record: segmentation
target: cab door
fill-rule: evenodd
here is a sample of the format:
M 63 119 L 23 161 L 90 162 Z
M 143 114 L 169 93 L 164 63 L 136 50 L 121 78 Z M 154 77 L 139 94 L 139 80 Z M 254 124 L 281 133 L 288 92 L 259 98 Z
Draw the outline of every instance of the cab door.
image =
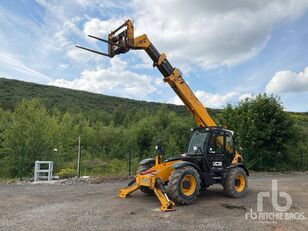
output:
M 225 155 L 226 151 L 226 135 L 224 131 L 223 131 L 216 130 L 211 132 L 211 135 L 209 139 L 207 151 L 207 160 L 210 168 L 210 172 L 224 172 L 226 165 Z
M 235 153 L 235 149 L 233 135 L 232 136 L 231 132 L 225 132 L 225 142 L 226 147 L 225 154 L 225 158 L 226 164 L 231 165 L 233 158 L 234 160 Z

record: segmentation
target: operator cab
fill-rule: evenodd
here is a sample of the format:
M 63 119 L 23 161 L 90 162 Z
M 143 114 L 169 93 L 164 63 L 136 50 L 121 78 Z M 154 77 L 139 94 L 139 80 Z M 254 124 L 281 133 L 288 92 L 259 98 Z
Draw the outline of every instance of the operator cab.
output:
M 210 172 L 226 172 L 230 166 L 233 159 L 235 155 L 235 150 L 233 138 L 233 131 L 226 129 L 222 127 L 208 127 L 206 128 L 197 128 L 193 129 L 193 131 L 188 148 L 187 156 L 198 159 L 203 159 L 203 166 L 199 166 L 205 171 Z

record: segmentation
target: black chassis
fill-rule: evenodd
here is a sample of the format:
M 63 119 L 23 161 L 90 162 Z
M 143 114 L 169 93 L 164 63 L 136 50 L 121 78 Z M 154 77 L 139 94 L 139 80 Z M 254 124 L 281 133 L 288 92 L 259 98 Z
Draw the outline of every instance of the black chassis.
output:
M 243 168 L 249 177 L 249 172 L 243 163 L 231 164 L 235 154 L 235 149 L 233 148 L 232 154 L 226 152 L 225 138 L 227 134 L 231 134 L 233 138 L 232 131 L 226 129 L 222 127 L 208 127 L 206 128 L 196 128 L 192 131 L 201 130 L 206 130 L 210 133 L 207 138 L 204 142 L 202 152 L 198 153 L 187 153 L 171 157 L 165 160 L 164 162 L 167 162 L 175 160 L 182 160 L 181 162 L 177 162 L 173 164 L 173 168 L 178 169 L 186 166 L 190 166 L 195 168 L 198 172 L 200 176 L 201 180 L 201 187 L 205 188 L 213 184 L 223 184 L 226 176 L 228 172 L 231 168 L 238 167 Z M 224 135 L 224 148 L 223 152 L 219 153 L 209 153 L 209 141 L 213 135 L 218 132 Z M 143 159 L 139 164 L 145 164 L 153 166 L 155 162 L 154 158 Z M 222 163 L 221 166 L 215 166 L 216 162 Z
M 222 127 L 208 127 L 206 128 L 196 128 L 192 131 L 201 130 L 206 130 L 210 133 L 207 138 L 204 142 L 202 152 L 197 154 L 193 153 L 187 153 L 169 158 L 165 162 L 176 160 L 183 160 L 180 162 L 178 162 L 173 165 L 173 168 L 177 169 L 186 166 L 191 166 L 196 168 L 199 173 L 201 180 L 201 187 L 207 187 L 213 184 L 223 184 L 226 176 L 228 172 L 231 168 L 238 167 L 243 168 L 249 177 L 249 172 L 243 163 L 232 164 L 232 161 L 235 155 L 235 150 L 234 146 L 231 153 L 227 153 L 225 148 L 226 138 L 225 138 L 227 134 L 233 136 L 233 132 Z M 219 153 L 209 153 L 209 141 L 213 135 L 218 132 L 224 135 L 224 148 L 223 152 Z M 215 166 L 215 163 L 221 163 L 221 166 Z

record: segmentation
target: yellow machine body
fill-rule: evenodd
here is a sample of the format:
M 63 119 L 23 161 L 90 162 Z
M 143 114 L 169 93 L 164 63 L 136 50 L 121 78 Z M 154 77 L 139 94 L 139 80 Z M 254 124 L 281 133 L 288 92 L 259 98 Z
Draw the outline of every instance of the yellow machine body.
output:
M 139 50 L 145 50 L 152 59 L 154 61 L 153 66 L 158 68 L 164 77 L 163 80 L 168 83 L 183 102 L 192 114 L 198 126 L 206 128 L 207 127 L 216 126 L 215 122 L 209 114 L 205 106 L 200 102 L 183 78 L 181 73 L 177 68 L 169 69 L 163 69 L 171 66 L 165 54 L 159 54 L 159 53 L 145 34 L 134 38 L 134 28 L 131 20 L 127 20 L 125 23 L 113 31 L 108 36 L 108 40 L 106 40 L 90 35 L 89 36 L 104 42 L 108 43 L 108 53 L 104 53 L 86 48 L 78 46 L 77 47 L 102 55 L 110 57 L 127 52 L 132 49 Z M 138 173 L 135 178 L 127 187 L 120 190 L 119 197 L 123 198 L 127 196 L 138 189 L 142 186 L 149 187 L 155 193 L 161 204 L 161 210 L 166 211 L 173 210 L 174 203 L 168 198 L 163 185 L 167 182 L 169 177 L 174 170 L 172 166 L 175 163 L 181 161 L 181 160 L 170 161 L 165 163 L 161 161 L 160 156 L 155 156 L 155 165 L 144 172 Z M 236 164 L 242 161 L 242 157 L 237 151 L 231 163 Z M 217 141 L 222 144 L 223 140 Z
M 135 181 L 133 185 L 122 189 L 120 189 L 119 196 L 119 197 L 124 198 L 141 187 L 142 186 L 148 187 L 153 190 L 157 197 L 161 203 L 161 205 L 160 209 L 163 211 L 167 211 L 174 210 L 173 208 L 175 204 L 168 197 L 156 184 L 158 178 L 159 179 L 163 182 L 161 183 L 165 183 L 167 182 L 170 175 L 173 170 L 172 165 L 177 162 L 181 161 L 182 160 L 177 160 L 164 163 L 159 160 L 161 160 L 160 156 L 156 156 L 155 159 L 155 165 L 151 168 L 144 172 L 140 173 L 138 173 L 135 177 Z

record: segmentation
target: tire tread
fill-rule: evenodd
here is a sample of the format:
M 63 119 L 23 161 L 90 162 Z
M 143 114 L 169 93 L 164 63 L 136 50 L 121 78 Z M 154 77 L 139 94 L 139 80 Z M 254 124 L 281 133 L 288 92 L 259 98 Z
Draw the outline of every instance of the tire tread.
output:
M 230 169 L 226 177 L 224 184 L 224 191 L 225 193 L 228 197 L 237 198 L 244 196 L 247 193 L 248 189 L 248 185 L 247 176 L 245 172 L 242 168 L 236 167 Z M 241 192 L 237 192 L 234 187 L 234 182 L 236 177 L 239 173 L 243 175 L 244 175 L 245 181 L 245 187 L 243 191 Z
M 195 168 L 188 166 L 179 169 L 175 169 L 171 174 L 169 178 L 169 182 L 168 184 L 169 188 L 168 191 L 169 195 L 173 201 L 179 204 L 185 205 L 192 204 L 193 202 L 197 197 L 199 193 L 200 189 L 200 181 L 201 183 L 200 177 L 198 172 Z M 197 182 L 195 183 L 197 184 L 196 193 L 189 197 L 186 197 L 182 195 L 179 188 L 180 186 L 180 181 L 183 175 L 186 171 L 190 171 L 195 177 Z

